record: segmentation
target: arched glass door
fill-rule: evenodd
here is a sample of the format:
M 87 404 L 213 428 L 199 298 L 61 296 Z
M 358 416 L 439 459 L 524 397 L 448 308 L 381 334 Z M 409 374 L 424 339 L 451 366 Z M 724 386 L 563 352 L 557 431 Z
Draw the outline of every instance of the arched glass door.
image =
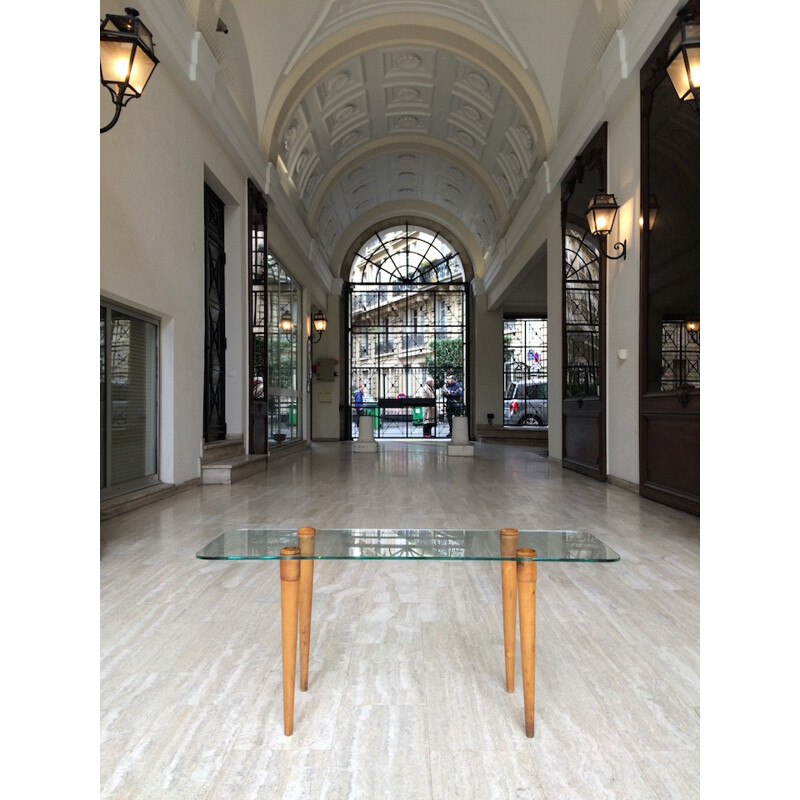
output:
M 353 261 L 348 282 L 349 314 L 350 413 L 353 436 L 358 434 L 359 415 L 371 415 L 376 438 L 420 438 L 429 432 L 432 437 L 448 437 L 452 415 L 463 413 L 467 403 L 466 352 L 467 299 L 464 269 L 459 255 L 449 243 L 433 231 L 408 223 L 378 231 L 366 241 Z M 420 401 L 428 395 L 424 387 L 429 377 L 433 380 L 434 411 Z
M 607 480 L 605 383 L 606 303 L 606 259 L 587 226 L 586 210 L 592 197 L 605 188 L 607 131 L 604 123 L 562 182 L 563 278 L 563 305 L 564 321 L 563 336 L 562 465 L 599 480 Z

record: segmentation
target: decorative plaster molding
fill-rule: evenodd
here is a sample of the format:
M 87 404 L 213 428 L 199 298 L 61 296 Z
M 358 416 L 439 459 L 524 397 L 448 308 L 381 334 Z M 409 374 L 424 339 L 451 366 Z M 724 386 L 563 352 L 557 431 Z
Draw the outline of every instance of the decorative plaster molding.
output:
M 372 16 L 403 13 L 429 14 L 458 21 L 489 37 L 511 54 L 525 71 L 531 66 L 513 37 L 503 26 L 484 0 L 328 0 L 317 18 L 316 22 L 301 41 L 288 60 L 284 69 L 284 76 L 288 74 L 305 55 L 328 36 L 352 24 L 354 20 Z
M 177 82 L 189 100 L 213 130 L 223 148 L 245 174 L 258 183 L 262 179 L 267 159 L 219 75 L 219 67 L 202 35 L 194 30 L 179 0 L 138 0 L 137 5 L 153 34 L 159 60 Z

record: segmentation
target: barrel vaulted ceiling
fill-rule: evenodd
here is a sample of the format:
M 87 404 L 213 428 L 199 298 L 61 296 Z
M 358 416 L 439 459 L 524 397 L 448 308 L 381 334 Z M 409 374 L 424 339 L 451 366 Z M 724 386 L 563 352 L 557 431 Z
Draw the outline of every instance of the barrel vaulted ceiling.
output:
M 206 40 L 220 66 L 220 77 L 268 157 L 309 232 L 328 261 L 344 250 L 385 212 L 386 219 L 403 213 L 430 219 L 432 227 L 445 227 L 469 245 L 477 265 L 496 247 L 537 180 L 561 130 L 566 126 L 610 39 L 632 11 L 638 0 L 403 0 L 180 0 L 186 15 Z M 229 33 L 218 30 L 221 19 Z M 330 264 L 337 275 L 342 265 Z

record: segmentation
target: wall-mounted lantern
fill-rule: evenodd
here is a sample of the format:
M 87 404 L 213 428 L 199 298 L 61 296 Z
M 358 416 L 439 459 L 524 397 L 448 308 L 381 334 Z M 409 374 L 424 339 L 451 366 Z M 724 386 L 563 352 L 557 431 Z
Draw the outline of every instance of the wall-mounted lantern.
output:
M 682 21 L 679 30 L 671 41 L 667 56 L 666 71 L 680 100 L 688 102 L 694 110 L 699 112 L 700 96 L 700 23 L 690 15 Z
M 314 344 L 320 340 L 327 327 L 327 319 L 325 314 L 320 310 L 314 314 L 312 321 L 313 330 L 307 339 Z
M 101 134 L 111 129 L 118 120 L 122 109 L 131 99 L 140 97 L 158 61 L 154 54 L 154 45 L 151 32 L 140 20 L 136 8 L 125 8 L 126 15 L 116 15 L 108 14 L 101 23 L 100 32 L 100 66 L 101 84 L 109 90 L 115 105 L 115 113 L 111 122 L 100 130 Z
M 619 206 L 614 195 L 603 191 L 594 195 L 590 201 L 587 211 L 587 219 L 590 232 L 599 239 L 603 253 L 609 260 L 626 259 L 627 241 L 614 243 L 614 250 L 621 250 L 621 254 L 616 256 L 609 256 L 606 251 L 606 238 L 612 231 Z

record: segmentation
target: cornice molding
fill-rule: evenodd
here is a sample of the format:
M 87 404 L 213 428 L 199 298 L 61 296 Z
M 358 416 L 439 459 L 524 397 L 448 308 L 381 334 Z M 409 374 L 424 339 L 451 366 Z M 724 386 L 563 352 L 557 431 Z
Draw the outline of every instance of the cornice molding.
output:
M 219 65 L 201 34 L 194 30 L 179 0 L 138 0 L 137 5 L 153 34 L 159 60 L 168 70 L 199 114 L 210 126 L 221 145 L 246 176 L 259 183 L 263 180 L 267 159 L 256 137 L 248 126 L 219 75 Z

